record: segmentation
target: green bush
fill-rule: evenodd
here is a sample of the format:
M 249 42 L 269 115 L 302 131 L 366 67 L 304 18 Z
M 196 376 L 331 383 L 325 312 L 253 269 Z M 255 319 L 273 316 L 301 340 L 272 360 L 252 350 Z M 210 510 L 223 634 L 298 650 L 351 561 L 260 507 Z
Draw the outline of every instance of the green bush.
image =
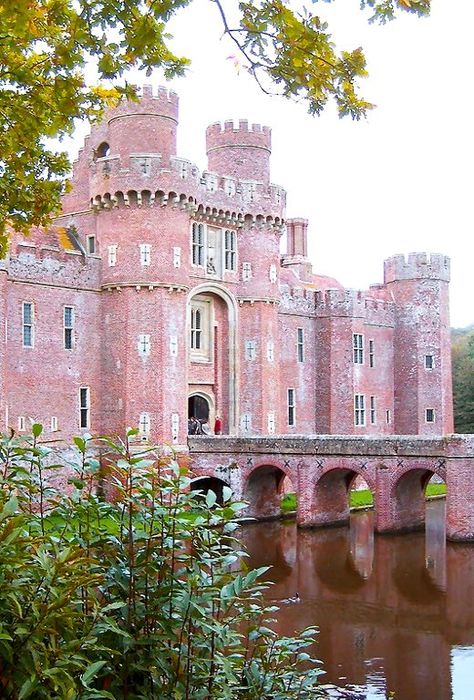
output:
M 102 439 L 93 443 L 89 436 L 74 439 L 77 459 L 65 465 L 50 464 L 52 452 L 40 442 L 41 426 L 34 425 L 32 438 L 2 437 L 0 445 L 0 697 L 6 700 L 92 700 L 98 698 L 176 700 L 184 699 L 285 700 L 323 697 L 317 680 L 321 672 L 307 653 L 314 642 L 315 629 L 305 630 L 298 639 L 280 638 L 271 628 L 271 617 L 277 608 L 264 605 L 260 578 L 267 569 L 247 570 L 243 553 L 233 534 L 237 526 L 234 519 L 244 504 L 232 502 L 230 489 L 224 488 L 224 505 L 218 505 L 212 492 L 201 498 L 191 492 L 187 468 L 179 465 L 174 456 L 160 457 L 153 451 L 135 452 L 129 444 L 135 431 L 130 431 L 125 442 Z M 70 471 L 70 489 L 53 488 L 54 477 L 66 465 Z M 111 456 L 107 468 L 93 454 L 99 444 Z M 99 497 L 104 492 L 115 497 L 106 499 Z

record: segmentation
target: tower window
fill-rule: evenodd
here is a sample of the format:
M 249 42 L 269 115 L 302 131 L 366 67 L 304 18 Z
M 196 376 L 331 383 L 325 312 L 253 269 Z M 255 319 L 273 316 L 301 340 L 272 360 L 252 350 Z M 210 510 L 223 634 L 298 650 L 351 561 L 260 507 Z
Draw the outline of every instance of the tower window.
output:
M 89 428 L 90 422 L 90 391 L 89 387 L 81 387 L 79 391 L 80 405 L 80 428 Z
M 95 254 L 96 250 L 96 240 L 94 235 L 91 235 L 87 236 L 87 253 L 90 254 Z
M 69 306 L 64 306 L 64 349 L 73 349 L 73 335 L 74 315 L 74 311 L 73 307 Z
M 298 328 L 297 331 L 297 358 L 298 362 L 303 362 L 304 360 L 304 333 L 303 328 Z
M 354 420 L 355 426 L 361 427 L 365 426 L 365 396 L 361 394 L 354 394 Z
M 191 349 L 196 350 L 200 350 L 202 346 L 202 313 L 201 309 L 197 308 L 191 308 Z
M 362 334 L 354 333 L 353 336 L 353 362 L 356 364 L 363 364 L 363 359 L 364 338 Z
M 425 419 L 426 423 L 434 423 L 435 421 L 435 409 L 433 408 L 427 408 L 425 412 Z
M 192 264 L 198 266 L 204 266 L 204 225 L 199 223 L 193 223 L 192 228 Z
M 236 271 L 236 235 L 235 231 L 225 230 L 224 234 L 225 250 L 225 269 L 228 271 Z
M 291 426 L 295 426 L 296 417 L 295 388 L 289 388 L 287 392 L 287 398 L 288 420 L 288 424 L 291 428 Z
M 370 421 L 371 425 L 375 425 L 376 423 L 376 397 L 374 396 L 370 396 Z
M 425 369 L 431 370 L 435 367 L 433 354 L 426 354 L 425 357 Z
M 372 340 L 369 340 L 369 367 L 374 367 L 374 340 L 370 339 Z
M 22 307 L 22 322 L 23 326 L 22 330 L 23 340 L 23 347 L 33 347 L 34 343 L 34 304 L 30 302 L 23 302 Z

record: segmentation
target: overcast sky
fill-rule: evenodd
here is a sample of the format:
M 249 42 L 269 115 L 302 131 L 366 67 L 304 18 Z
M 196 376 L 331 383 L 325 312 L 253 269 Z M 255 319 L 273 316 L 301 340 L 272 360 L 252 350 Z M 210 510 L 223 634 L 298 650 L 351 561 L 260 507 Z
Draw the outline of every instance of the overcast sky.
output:
M 459 327 L 474 323 L 472 204 L 474 150 L 473 145 L 473 62 L 474 0 L 432 0 L 432 17 L 423 20 L 407 16 L 384 27 L 366 24 L 366 16 L 358 10 L 359 0 L 335 0 L 333 5 L 318 3 L 311 8 L 329 21 L 339 48 L 348 49 L 364 46 L 370 77 L 362 82 L 363 96 L 378 105 L 365 121 L 339 120 L 332 106 L 321 118 L 308 116 L 304 103 L 295 103 L 262 94 L 245 70 L 238 74 L 228 56 L 236 51 L 220 36 L 222 32 L 216 7 L 207 0 L 194 0 L 173 25 L 175 49 L 193 60 L 187 76 L 170 84 L 180 94 L 179 154 L 196 162 L 203 170 L 206 166 L 204 130 L 208 124 L 232 118 L 244 118 L 273 127 L 272 181 L 285 187 L 288 192 L 287 217 L 302 216 L 309 219 L 309 254 L 316 272 L 334 276 L 347 287 L 364 288 L 383 279 L 383 259 L 394 254 L 421 251 L 447 253 L 452 260 L 451 325 Z M 158 73 L 147 80 L 136 74 L 137 82 L 163 83 Z

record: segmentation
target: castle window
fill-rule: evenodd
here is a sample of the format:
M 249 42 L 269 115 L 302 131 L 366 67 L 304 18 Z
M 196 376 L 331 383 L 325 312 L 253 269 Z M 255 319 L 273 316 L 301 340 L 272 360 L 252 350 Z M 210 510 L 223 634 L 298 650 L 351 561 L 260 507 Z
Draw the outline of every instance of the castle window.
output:
M 117 261 L 117 244 L 113 244 L 108 246 L 108 265 L 111 266 L 115 266 Z
M 277 280 L 277 273 L 276 266 L 275 264 L 271 264 L 269 270 L 269 278 L 271 283 L 275 283 Z
M 248 281 L 251 279 L 252 275 L 252 264 L 249 262 L 243 262 L 242 265 L 242 281 Z
M 275 432 L 275 414 L 274 412 L 270 412 L 267 416 L 267 426 L 268 434 L 274 434 Z
M 376 397 L 374 396 L 370 396 L 370 421 L 371 425 L 375 425 L 376 423 Z
M 58 431 L 58 419 L 56 416 L 52 416 L 50 426 L 51 424 L 51 432 L 55 432 Z
M 192 228 L 192 264 L 196 266 L 204 266 L 204 224 L 193 223 Z
M 140 262 L 141 266 L 149 266 L 151 261 L 151 245 L 149 244 L 140 244 Z
M 256 359 L 256 342 L 253 340 L 249 340 L 245 341 L 245 359 L 249 361 L 252 361 Z
M 267 359 L 270 363 L 274 361 L 274 344 L 273 340 L 268 340 L 267 343 Z
M 354 394 L 354 422 L 356 427 L 360 427 L 365 426 L 365 396 L 361 394 Z
M 213 193 L 217 191 L 218 187 L 218 183 L 217 176 L 209 173 L 205 174 L 206 185 L 208 192 Z
M 386 422 L 387 424 L 391 424 L 391 412 L 388 408 L 386 411 Z
M 425 369 L 431 370 L 435 367 L 433 354 L 426 354 L 424 359 L 425 363 Z
M 104 142 L 103 142 L 97 147 L 96 152 L 96 154 L 97 158 L 101 158 L 106 157 L 110 154 L 110 147 L 108 143 Z
M 297 360 L 302 363 L 304 360 L 304 333 L 303 328 L 297 328 Z
M 225 246 L 225 269 L 228 271 L 236 271 L 236 235 L 235 231 L 225 230 L 224 234 Z
M 427 408 L 425 412 L 425 419 L 426 423 L 434 423 L 435 421 L 435 409 L 433 408 Z
M 23 341 L 23 347 L 33 347 L 34 343 L 34 304 L 30 302 L 23 302 L 22 307 L 22 321 L 23 327 L 22 331 Z
M 69 306 L 64 306 L 64 347 L 66 349 L 73 349 L 73 335 L 74 315 L 74 311 L 73 307 Z
M 89 428 L 90 422 L 90 387 L 81 387 L 79 391 L 80 405 L 80 429 Z
M 294 388 L 288 388 L 287 393 L 287 398 L 288 420 L 288 426 L 295 426 L 296 418 L 295 390 Z
M 96 250 L 96 240 L 94 235 L 88 235 L 86 241 L 87 249 L 87 253 L 90 254 L 95 254 Z
M 176 268 L 180 268 L 181 264 L 181 248 L 179 247 L 174 247 L 173 250 L 173 266 Z
M 146 412 L 141 412 L 139 418 L 139 431 L 142 436 L 148 436 L 150 433 L 150 415 Z
M 19 416 L 18 419 L 18 430 L 22 432 L 24 432 L 26 429 L 26 418 L 23 416 Z
M 236 185 L 234 180 L 229 179 L 225 179 L 224 184 L 224 188 L 226 195 L 230 196 L 234 196 L 236 191 Z
M 363 364 L 364 344 L 364 339 L 362 334 L 354 333 L 353 336 L 353 362 L 356 364 Z
M 241 431 L 244 433 L 249 433 L 251 430 L 251 414 L 247 413 L 245 413 L 241 415 L 240 423 Z
M 369 367 L 374 367 L 374 340 L 369 340 Z
M 211 358 L 211 307 L 210 302 L 202 298 L 194 298 L 191 305 L 190 332 L 190 340 L 191 360 L 199 362 L 208 362 Z
M 146 334 L 140 334 L 138 337 L 138 352 L 140 356 L 145 357 L 150 355 L 151 350 L 151 346 L 150 335 Z

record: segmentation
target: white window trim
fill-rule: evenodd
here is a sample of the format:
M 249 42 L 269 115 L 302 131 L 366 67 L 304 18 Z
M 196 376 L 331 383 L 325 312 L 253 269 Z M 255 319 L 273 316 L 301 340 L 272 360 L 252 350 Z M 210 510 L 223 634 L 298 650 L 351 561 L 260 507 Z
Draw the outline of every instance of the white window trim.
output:
M 22 301 L 22 308 L 22 346 L 25 348 L 34 348 L 35 342 L 35 306 L 34 302 L 28 301 Z M 25 309 L 26 305 L 31 307 L 31 312 L 30 323 L 25 323 Z M 26 326 L 30 328 L 30 344 L 25 344 L 25 330 Z
M 192 267 L 197 268 L 205 269 L 207 260 L 206 261 L 207 255 L 206 256 L 207 246 L 207 227 L 203 223 L 195 221 L 191 223 L 190 248 L 190 258 Z M 195 238 L 194 234 L 195 228 L 202 231 L 202 237 L 201 242 L 195 243 Z M 198 252 L 197 257 L 198 262 L 195 262 L 195 254 L 194 256 L 195 247 Z
M 88 254 L 91 255 L 95 255 L 97 251 L 96 244 L 96 236 L 92 234 L 93 235 L 88 235 L 86 238 L 86 249 Z M 91 242 L 93 242 L 93 246 L 94 250 L 92 251 L 90 250 L 91 246 Z
M 58 423 L 58 418 L 55 416 L 51 416 L 50 428 L 51 432 L 56 432 L 59 430 Z
M 235 272 L 237 269 L 237 232 L 232 229 L 222 229 L 224 261 L 224 270 L 227 272 Z M 230 246 L 226 245 L 230 240 Z M 228 266 L 228 261 L 230 262 Z
M 300 363 L 304 363 L 304 329 L 301 327 L 297 327 L 297 361 Z
M 199 362 L 206 363 L 212 361 L 212 351 L 213 353 L 212 342 L 213 337 L 212 330 L 212 308 L 210 300 L 202 297 L 194 297 L 191 302 L 190 306 L 189 323 L 189 337 L 190 358 L 192 362 Z M 201 314 L 201 327 L 198 329 L 193 326 L 193 322 L 194 314 L 198 309 Z M 193 341 L 196 337 L 196 331 L 200 331 L 200 348 L 192 347 Z
M 86 386 L 81 386 L 79 389 L 79 421 L 80 429 L 86 429 L 90 428 L 90 387 Z M 87 399 L 83 405 L 82 398 L 82 391 L 86 391 L 85 398 Z M 83 419 L 84 414 L 86 418 L 85 424 L 87 425 L 83 425 Z
M 368 344 L 368 349 L 369 367 L 371 368 L 375 367 L 375 344 L 374 339 L 369 339 Z
M 426 353 L 424 356 L 424 366 L 425 370 L 429 372 L 435 369 L 435 363 L 434 354 L 432 353 Z M 431 366 L 428 366 L 427 362 L 427 358 L 431 358 Z
M 75 320 L 75 310 L 73 306 L 69 305 L 65 305 L 63 308 L 63 343 L 64 349 L 69 350 L 73 350 L 75 346 L 74 330 Z M 71 318 L 70 325 L 66 325 L 66 309 L 71 309 Z M 66 331 L 71 330 L 70 336 L 71 338 L 71 346 L 67 347 L 66 337 L 67 337 Z
M 287 423 L 289 427 L 296 427 L 296 393 L 295 388 L 289 387 L 287 390 Z
M 371 395 L 369 400 L 370 422 L 371 425 L 376 425 L 377 423 L 377 415 L 376 403 L 377 403 L 375 395 Z
M 362 365 L 364 364 L 364 335 L 360 333 L 353 333 L 353 364 L 357 364 Z
M 361 428 L 366 426 L 366 419 L 365 394 L 354 394 L 354 424 L 356 428 Z
M 425 423 L 428 424 L 432 424 L 436 423 L 436 412 L 435 408 L 431 408 L 431 407 L 425 409 Z M 432 413 L 433 418 L 432 420 L 428 420 L 428 411 L 431 411 Z

